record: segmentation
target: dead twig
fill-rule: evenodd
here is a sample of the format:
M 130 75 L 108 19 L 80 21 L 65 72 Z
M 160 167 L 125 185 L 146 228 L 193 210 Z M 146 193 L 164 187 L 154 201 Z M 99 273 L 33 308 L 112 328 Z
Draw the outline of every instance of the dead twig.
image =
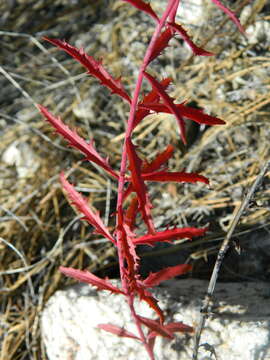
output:
M 208 287 L 207 293 L 203 301 L 203 304 L 200 311 L 200 316 L 199 323 L 197 327 L 194 339 L 193 360 L 197 360 L 198 352 L 200 341 L 201 335 L 207 318 L 209 313 L 210 303 L 212 299 L 220 268 L 223 260 L 230 245 L 230 241 L 233 233 L 239 221 L 242 214 L 247 207 L 257 188 L 261 182 L 267 171 L 270 165 L 270 161 L 267 160 L 261 170 L 248 192 L 244 198 L 230 226 L 227 234 L 223 241 L 218 254 L 212 274 Z

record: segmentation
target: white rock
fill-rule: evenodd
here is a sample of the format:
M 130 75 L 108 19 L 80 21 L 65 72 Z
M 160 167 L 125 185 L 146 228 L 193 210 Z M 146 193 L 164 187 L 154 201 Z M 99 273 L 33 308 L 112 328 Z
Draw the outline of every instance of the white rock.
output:
M 247 27 L 246 31 L 247 35 L 247 39 L 250 45 L 251 44 L 256 44 L 258 43 L 265 46 L 269 46 L 270 42 L 270 25 L 269 21 L 268 21 L 261 20 L 257 21 L 253 24 Z
M 2 161 L 8 165 L 17 167 L 16 168 L 17 173 L 19 178 L 26 178 L 34 176 L 35 172 L 36 172 L 40 165 L 37 157 L 34 153 L 30 146 L 26 143 L 20 142 L 16 140 L 8 146 L 2 155 Z
M 136 334 L 136 329 L 130 321 L 129 310 L 122 295 L 110 295 L 106 292 L 96 292 L 87 285 L 79 284 L 64 290 L 56 292 L 49 301 L 41 317 L 42 334 L 49 360 L 122 360 L 149 359 L 143 347 L 137 341 L 118 337 L 98 329 L 97 325 L 101 323 L 109 323 L 121 326 Z M 219 360 L 260 359 L 270 359 L 269 332 L 269 287 L 267 283 L 241 283 L 226 283 L 218 284 L 215 293 L 215 302 L 212 308 L 213 318 L 209 318 L 202 336 L 201 343 L 206 345 L 200 347 L 199 360 L 211 359 L 209 350 L 212 345 Z M 207 285 L 205 281 L 187 279 L 170 281 L 155 290 L 155 294 L 160 300 L 159 304 L 163 309 L 167 310 L 171 321 L 181 321 L 192 326 L 196 326 L 199 318 L 199 310 Z M 192 349 L 193 341 L 190 335 L 184 334 L 176 335 L 175 339 L 171 342 L 159 337 L 155 346 L 156 360 L 187 360 L 192 358 Z M 150 316 L 152 312 L 145 303 L 136 304 L 139 315 Z

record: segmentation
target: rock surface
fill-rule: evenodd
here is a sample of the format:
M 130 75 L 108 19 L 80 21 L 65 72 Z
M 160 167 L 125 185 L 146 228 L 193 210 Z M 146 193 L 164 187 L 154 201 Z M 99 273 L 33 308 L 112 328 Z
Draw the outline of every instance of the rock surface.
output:
M 143 347 L 134 340 L 117 337 L 98 329 L 97 325 L 101 323 L 109 323 L 123 326 L 136 334 L 134 327 L 130 322 L 130 316 L 127 306 L 123 297 L 93 290 L 87 285 L 79 284 L 62 291 L 57 291 L 51 298 L 42 314 L 41 320 L 43 338 L 49 360 L 124 360 L 147 359 L 147 355 Z M 202 337 L 198 360 L 204 360 L 216 358 L 220 360 L 232 360 L 247 359 L 251 360 L 270 359 L 270 332 L 269 321 L 270 317 L 269 302 L 270 295 L 268 283 L 244 282 L 240 283 L 222 283 L 217 285 L 211 316 L 207 321 Z M 167 281 L 162 287 L 157 288 L 154 292 L 160 300 L 159 304 L 166 312 L 169 319 L 175 321 L 182 321 L 187 324 L 195 327 L 198 321 L 201 302 L 207 287 L 207 281 L 188 279 Z M 193 338 L 187 334 L 177 334 L 174 340 L 170 342 L 163 338 L 158 338 L 155 347 L 156 360 L 187 360 L 192 358 Z M 147 305 L 140 303 L 137 308 L 139 314 L 146 316 L 151 316 L 151 311 Z

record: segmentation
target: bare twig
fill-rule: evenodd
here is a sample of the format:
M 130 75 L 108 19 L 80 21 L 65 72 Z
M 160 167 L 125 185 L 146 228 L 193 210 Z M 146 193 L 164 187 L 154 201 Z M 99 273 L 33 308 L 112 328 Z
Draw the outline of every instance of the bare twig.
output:
M 266 173 L 270 165 L 270 161 L 267 160 L 247 194 L 244 198 L 231 224 L 227 234 L 221 245 L 212 274 L 208 287 L 207 293 L 203 301 L 203 304 L 200 311 L 200 317 L 198 326 L 195 335 L 194 341 L 193 360 L 197 360 L 198 352 L 200 341 L 201 335 L 207 318 L 209 313 L 210 304 L 213 294 L 217 280 L 219 271 L 223 260 L 230 245 L 230 241 L 233 233 L 240 218 L 244 211 L 247 207 L 251 199 Z

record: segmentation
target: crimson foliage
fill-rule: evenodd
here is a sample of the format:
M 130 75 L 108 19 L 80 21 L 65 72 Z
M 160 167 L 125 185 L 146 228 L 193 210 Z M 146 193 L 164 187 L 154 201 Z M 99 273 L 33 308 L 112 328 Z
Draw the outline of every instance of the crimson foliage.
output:
M 167 6 L 162 16 L 158 16 L 150 5 L 142 0 L 123 0 L 149 15 L 156 22 L 156 27 L 141 65 L 135 89 L 131 97 L 125 89 L 120 80 L 113 78 L 100 61 L 64 41 L 57 39 L 44 38 L 65 52 L 86 68 L 88 74 L 99 80 L 102 85 L 108 88 L 111 93 L 119 96 L 129 104 L 130 108 L 122 154 L 121 168 L 119 172 L 111 168 L 108 159 L 104 159 L 95 148 L 93 142 L 87 142 L 44 107 L 39 104 L 39 110 L 46 119 L 63 138 L 72 146 L 84 154 L 86 160 L 94 163 L 104 170 L 118 182 L 118 198 L 115 216 L 115 231 L 112 233 L 102 220 L 98 213 L 93 211 L 86 200 L 65 177 L 62 173 L 60 177 L 63 188 L 72 204 L 83 215 L 83 219 L 93 226 L 96 232 L 111 241 L 117 249 L 118 253 L 121 278 L 121 287 L 116 287 L 107 279 L 100 278 L 89 272 L 60 266 L 60 271 L 64 274 L 95 287 L 99 290 L 106 290 L 112 293 L 124 295 L 130 307 L 131 314 L 138 330 L 138 336 L 116 325 L 110 324 L 99 324 L 101 329 L 119 336 L 131 338 L 141 342 L 145 347 L 150 359 L 155 359 L 153 350 L 156 336 L 162 336 L 172 340 L 175 332 L 192 332 L 193 328 L 180 322 L 166 323 L 164 314 L 158 305 L 157 301 L 148 289 L 162 282 L 191 270 L 191 265 L 185 264 L 169 267 L 155 273 L 151 273 L 146 279 L 141 279 L 139 272 L 139 258 L 136 252 L 136 247 L 141 244 L 153 246 L 158 242 L 171 242 L 177 239 L 190 239 L 206 234 L 207 228 L 189 227 L 168 229 L 160 232 L 155 227 L 151 212 L 152 206 L 146 182 L 201 182 L 205 184 L 209 183 L 208 179 L 199 174 L 168 170 L 165 165 L 173 155 L 174 149 L 170 144 L 149 163 L 140 159 L 132 140 L 132 133 L 135 127 L 148 115 L 152 112 L 162 112 L 174 115 L 179 126 L 180 138 L 186 144 L 185 125 L 185 120 L 194 121 L 201 124 L 214 125 L 222 125 L 224 121 L 182 103 L 177 104 L 173 98 L 169 96 L 166 90 L 171 82 L 170 78 L 159 80 L 153 76 L 147 68 L 165 49 L 174 36 L 179 34 L 197 56 L 210 56 L 214 54 L 197 46 L 192 40 L 185 29 L 175 21 L 180 0 L 168 0 Z M 159 319 L 150 319 L 139 315 L 134 308 L 134 300 L 136 296 L 147 303 L 157 315 Z M 212 0 L 220 9 L 226 13 L 243 33 L 243 28 L 233 12 L 223 6 L 219 0 Z M 141 236 L 136 235 L 136 220 L 140 214 L 147 228 L 147 233 Z M 141 95 L 141 86 L 144 79 L 150 84 L 151 89 L 147 94 Z M 130 205 L 126 207 L 126 199 L 132 195 Z

